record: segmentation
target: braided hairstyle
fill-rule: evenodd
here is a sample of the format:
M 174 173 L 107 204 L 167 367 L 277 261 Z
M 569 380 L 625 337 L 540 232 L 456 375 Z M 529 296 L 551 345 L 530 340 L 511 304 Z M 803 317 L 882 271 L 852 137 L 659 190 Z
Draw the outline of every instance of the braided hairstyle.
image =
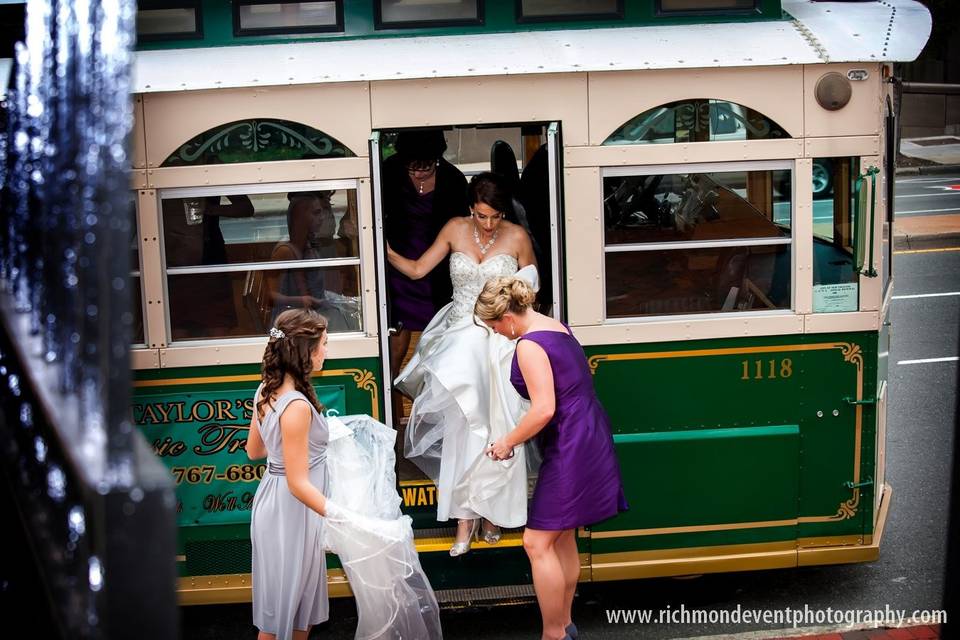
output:
M 505 276 L 488 279 L 476 301 L 474 311 L 475 315 L 484 321 L 494 321 L 499 320 L 508 312 L 515 314 L 523 314 L 533 303 L 536 295 L 532 287 L 524 279 L 514 276 Z
M 273 402 L 286 374 L 290 375 L 297 391 L 301 392 L 319 413 L 323 411 L 323 406 L 319 401 L 310 380 L 312 369 L 312 355 L 327 329 L 327 320 L 314 310 L 299 308 L 287 310 L 278 315 L 274 327 L 283 333 L 283 337 L 270 337 L 265 350 L 262 363 L 262 375 L 263 385 L 262 398 L 257 403 L 257 411 L 258 419 L 262 419 L 269 404 Z

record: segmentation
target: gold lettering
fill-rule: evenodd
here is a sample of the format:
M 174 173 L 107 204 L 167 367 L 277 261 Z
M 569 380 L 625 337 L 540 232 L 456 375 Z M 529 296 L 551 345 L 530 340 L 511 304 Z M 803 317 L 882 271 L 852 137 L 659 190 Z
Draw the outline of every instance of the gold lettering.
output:
M 143 406 L 143 413 L 139 422 L 142 424 L 159 424 L 160 422 L 155 412 L 155 405 L 149 404 Z
M 415 505 L 416 495 L 416 487 L 401 487 L 402 492 L 403 496 L 404 506 L 409 507 Z
M 217 415 L 216 420 L 219 421 L 229 420 L 234 421 L 238 419 L 230 412 L 232 402 L 228 400 L 217 400 L 216 403 Z
M 200 444 L 193 447 L 193 453 L 204 456 L 212 455 L 224 449 L 232 453 L 245 446 L 248 429 L 248 425 L 221 425 L 217 423 L 209 423 L 199 428 Z
M 200 401 L 194 404 L 191 410 L 191 421 L 203 422 L 208 420 L 212 420 L 215 412 L 212 402 L 205 401 Z M 207 414 L 202 416 L 200 412 L 201 406 Z
M 155 405 L 156 410 L 162 415 L 162 423 L 167 424 L 171 423 L 170 414 L 174 407 L 168 403 L 159 403 Z

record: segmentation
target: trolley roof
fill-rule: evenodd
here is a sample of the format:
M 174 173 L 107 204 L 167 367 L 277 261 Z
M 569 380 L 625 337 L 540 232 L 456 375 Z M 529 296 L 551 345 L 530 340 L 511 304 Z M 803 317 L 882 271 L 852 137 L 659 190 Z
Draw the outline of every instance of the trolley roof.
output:
M 915 0 L 886 0 L 875 2 L 815 2 L 808 0 L 783 0 L 782 7 L 792 18 L 784 21 L 544 31 L 494 34 L 366 39 L 339 41 L 145 51 L 135 53 L 134 92 L 143 93 L 237 87 L 305 84 L 379 80 L 650 69 L 732 67 L 849 62 L 911 61 L 919 55 L 931 32 L 931 16 L 927 9 Z

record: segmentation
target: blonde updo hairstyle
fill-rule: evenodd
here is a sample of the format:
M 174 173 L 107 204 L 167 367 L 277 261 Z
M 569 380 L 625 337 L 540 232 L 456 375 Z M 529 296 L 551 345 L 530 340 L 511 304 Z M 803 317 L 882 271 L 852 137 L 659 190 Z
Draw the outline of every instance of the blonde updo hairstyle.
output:
M 327 329 L 327 321 L 321 314 L 309 309 L 300 308 L 286 310 L 279 314 L 273 326 L 282 333 L 283 337 L 270 337 L 265 350 L 262 363 L 262 374 L 263 386 L 262 397 L 257 403 L 258 418 L 262 419 L 269 404 L 275 400 L 276 393 L 283 382 L 285 374 L 290 374 L 296 390 L 302 393 L 320 413 L 323 409 L 310 382 L 313 365 L 312 355 Z
M 496 321 L 502 319 L 505 313 L 521 314 L 531 307 L 535 300 L 536 295 L 532 287 L 524 280 L 515 276 L 495 277 L 487 281 L 475 304 L 474 313 L 482 321 Z

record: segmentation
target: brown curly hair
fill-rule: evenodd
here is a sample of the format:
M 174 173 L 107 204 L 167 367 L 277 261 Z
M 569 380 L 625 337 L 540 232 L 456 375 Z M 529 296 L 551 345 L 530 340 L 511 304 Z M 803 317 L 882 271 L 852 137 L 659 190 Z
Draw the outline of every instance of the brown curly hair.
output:
M 273 326 L 285 335 L 281 338 L 271 336 L 265 350 L 262 363 L 262 377 L 263 385 L 262 398 L 257 403 L 258 419 L 262 419 L 268 406 L 275 400 L 276 392 L 282 384 L 286 374 L 290 374 L 296 390 L 302 393 L 320 413 L 324 407 L 319 401 L 310 380 L 312 369 L 312 354 L 327 330 L 327 321 L 321 314 L 308 309 L 291 309 L 280 313 Z

